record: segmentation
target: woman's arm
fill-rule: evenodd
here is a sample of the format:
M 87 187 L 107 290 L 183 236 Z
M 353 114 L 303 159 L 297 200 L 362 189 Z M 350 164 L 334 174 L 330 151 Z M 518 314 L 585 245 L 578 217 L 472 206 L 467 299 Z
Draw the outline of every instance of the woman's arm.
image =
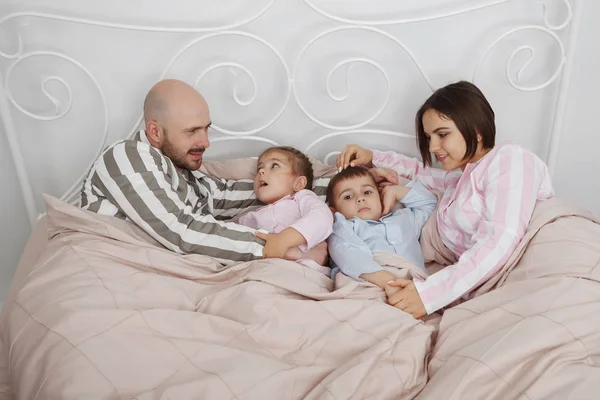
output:
M 444 192 L 446 187 L 446 179 L 448 172 L 441 169 L 426 167 L 418 160 L 404 155 L 393 152 L 385 152 L 373 151 L 373 164 L 377 167 L 391 168 L 397 172 L 402 177 L 412 180 L 416 179 L 422 183 L 427 189 L 435 191 Z

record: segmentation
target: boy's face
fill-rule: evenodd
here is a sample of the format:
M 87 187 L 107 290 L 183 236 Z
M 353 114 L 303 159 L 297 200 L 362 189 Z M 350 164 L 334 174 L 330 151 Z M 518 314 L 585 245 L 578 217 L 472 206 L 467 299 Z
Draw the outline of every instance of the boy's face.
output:
M 333 191 L 332 205 L 335 210 L 343 215 L 348 220 L 357 217 L 363 220 L 372 220 L 376 221 L 381 218 L 382 208 L 380 196 L 373 178 L 369 176 L 363 176 L 344 180 L 338 183 Z
M 258 159 L 258 171 L 254 181 L 254 191 L 258 199 L 267 205 L 275 202 L 288 195 L 292 195 L 297 191 L 302 189 L 302 183 L 295 175 L 291 165 L 289 157 L 285 153 L 278 151 L 270 151 Z

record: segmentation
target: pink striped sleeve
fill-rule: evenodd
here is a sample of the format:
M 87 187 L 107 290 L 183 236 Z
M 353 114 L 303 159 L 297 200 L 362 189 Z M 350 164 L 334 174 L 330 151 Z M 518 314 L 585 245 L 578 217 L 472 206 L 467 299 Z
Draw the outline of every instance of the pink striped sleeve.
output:
M 416 159 L 408 157 L 404 155 L 393 152 L 385 152 L 373 151 L 373 164 L 378 167 L 390 168 L 396 171 L 400 176 L 411 180 L 415 179 L 422 183 L 428 189 L 434 191 L 444 192 L 446 187 L 445 183 L 448 172 L 441 169 L 425 167 L 422 162 Z
M 483 183 L 484 206 L 480 222 L 472 239 L 473 247 L 462 254 L 457 263 L 430 276 L 424 281 L 415 281 L 415 285 L 428 313 L 435 312 L 474 289 L 502 268 L 523 237 L 533 212 L 541 186 L 548 187 L 546 165 L 533 154 L 518 146 L 507 146 L 497 151 L 494 157 L 481 176 L 475 177 Z

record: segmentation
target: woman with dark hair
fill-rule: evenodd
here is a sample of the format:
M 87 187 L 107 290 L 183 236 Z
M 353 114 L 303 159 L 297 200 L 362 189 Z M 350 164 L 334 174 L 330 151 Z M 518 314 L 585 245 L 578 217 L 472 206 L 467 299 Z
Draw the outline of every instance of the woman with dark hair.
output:
M 472 83 L 461 81 L 438 89 L 419 109 L 416 118 L 417 143 L 423 162 L 392 152 L 379 152 L 365 149 L 355 145 L 348 145 L 338 157 L 337 162 L 339 168 L 358 165 L 375 166 L 374 174 L 397 184 L 397 175 L 422 182 L 428 189 L 442 193 L 436 217 L 441 239 L 458 261 L 423 280 L 408 281 L 399 279 L 389 284 L 404 288 L 388 299 L 389 303 L 419 318 L 443 308 L 466 295 L 500 270 L 523 237 L 536 204 L 553 196 L 553 188 L 546 164 L 533 153 L 514 143 L 496 145 L 494 112 L 482 92 Z M 432 153 L 442 165 L 442 169 L 432 168 Z

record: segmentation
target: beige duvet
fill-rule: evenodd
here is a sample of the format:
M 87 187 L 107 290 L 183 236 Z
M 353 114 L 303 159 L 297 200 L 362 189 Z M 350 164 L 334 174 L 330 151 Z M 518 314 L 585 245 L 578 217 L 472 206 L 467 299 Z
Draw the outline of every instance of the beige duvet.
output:
M 586 214 L 556 199 L 538 205 L 527 235 L 505 268 L 475 292 L 471 299 L 423 323 L 384 303 L 381 289 L 340 276 L 336 282 L 299 264 L 280 260 L 262 260 L 224 268 L 210 258 L 198 255 L 180 256 L 166 250 L 134 226 L 124 221 L 98 216 L 47 197 L 48 214 L 33 233 L 3 308 L 0 323 L 0 399 L 14 399 L 487 399 L 600 399 L 600 226 Z M 426 258 L 442 263 L 446 259 L 431 220 L 423 236 Z M 379 261 L 395 268 L 399 276 L 416 273 L 398 257 L 381 253 Z

